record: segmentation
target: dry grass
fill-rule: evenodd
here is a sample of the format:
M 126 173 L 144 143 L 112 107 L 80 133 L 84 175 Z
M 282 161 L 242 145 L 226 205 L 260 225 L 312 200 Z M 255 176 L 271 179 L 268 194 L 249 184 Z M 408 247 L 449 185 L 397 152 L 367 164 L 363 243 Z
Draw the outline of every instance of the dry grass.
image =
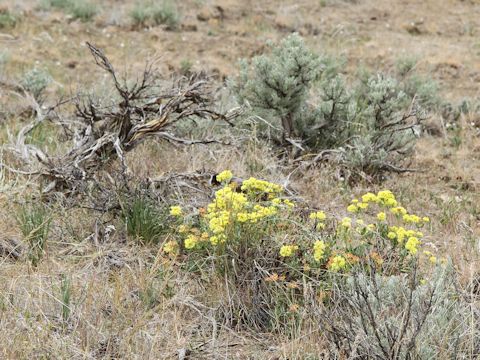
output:
M 354 3 L 343 1 L 286 1 L 245 2 L 233 0 L 220 2 L 225 16 L 219 16 L 213 1 L 185 1 L 178 6 L 182 17 L 178 30 L 170 31 L 159 25 L 148 29 L 133 29 L 128 15 L 135 2 L 103 1 L 98 15 L 91 22 L 72 21 L 60 10 L 37 11 L 37 1 L 1 1 L 19 16 L 15 27 L 0 29 L 0 43 L 9 60 L 0 67 L 0 73 L 15 78 L 39 64 L 49 70 L 54 80 L 45 93 L 50 101 L 77 91 L 77 87 L 103 90 L 108 82 L 100 70 L 92 66 L 84 42 L 91 41 L 103 49 L 131 75 L 143 69 L 144 60 L 161 54 L 161 67 L 165 74 L 180 70 L 183 59 L 191 60 L 194 70 L 205 69 L 219 79 L 237 74 L 237 58 L 260 53 L 267 39 L 280 39 L 292 30 L 300 31 L 312 47 L 345 56 L 350 74 L 362 66 L 391 70 L 398 59 L 406 54 L 413 54 L 420 59 L 418 70 L 440 82 L 442 95 L 451 102 L 466 97 L 478 97 L 480 75 L 479 6 L 475 1 L 434 0 L 402 2 L 360 0 Z M 246 329 L 228 328 L 214 317 L 217 300 L 228 297 L 228 289 L 220 279 L 207 285 L 191 273 L 179 271 L 179 265 L 164 259 L 159 245 L 143 246 L 125 235 L 124 223 L 116 217 L 83 209 L 64 208 L 53 201 L 53 220 L 44 258 L 35 268 L 25 257 L 15 260 L 4 255 L 0 260 L 0 358 L 9 359 L 313 359 L 327 358 L 320 328 L 308 323 L 292 337 L 260 333 Z M 314 207 L 339 215 L 351 196 L 388 187 L 415 210 L 431 216 L 430 235 L 425 241 L 434 244 L 440 253 L 451 257 L 458 272 L 460 285 L 466 291 L 474 292 L 469 285 L 480 278 L 480 145 L 478 112 L 461 116 L 458 133 L 446 129 L 439 116 L 429 119 L 441 130 L 442 136 L 424 136 L 418 142 L 412 166 L 423 171 L 389 176 L 382 185 L 361 183 L 351 187 L 343 182 L 338 170 L 328 164 L 292 173 L 279 163 L 266 144 L 250 141 L 238 146 L 177 146 L 153 140 L 140 145 L 127 155 L 128 168 L 136 178 L 157 178 L 172 172 L 186 173 L 204 169 L 220 171 L 228 168 L 240 176 L 258 176 L 288 186 Z M 24 202 L 39 194 L 35 177 L 13 173 L 0 166 L 0 244 L 10 239 L 23 240 L 15 217 Z M 18 114 L 22 104 L 3 91 L 0 95 L 0 143 L 6 143 L 26 124 L 23 116 L 3 117 L 7 113 Z M 15 167 L 19 165 L 9 154 L 0 152 L 0 162 Z M 104 232 L 107 225 L 115 226 L 115 231 L 105 238 Z M 209 15 L 206 21 L 196 19 L 204 11 Z M 187 203 L 191 200 L 177 196 L 178 201 Z M 472 302 L 472 311 L 480 305 Z

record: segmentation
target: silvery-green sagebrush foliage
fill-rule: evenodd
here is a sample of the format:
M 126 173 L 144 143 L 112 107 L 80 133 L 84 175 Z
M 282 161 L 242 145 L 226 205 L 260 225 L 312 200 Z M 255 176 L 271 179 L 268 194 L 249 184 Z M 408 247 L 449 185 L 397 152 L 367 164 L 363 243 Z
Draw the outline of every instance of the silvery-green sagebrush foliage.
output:
M 328 310 L 325 322 L 328 337 L 335 346 L 334 353 L 346 353 L 353 358 L 378 359 L 427 359 L 470 358 L 479 350 L 478 328 L 472 326 L 470 306 L 456 289 L 454 271 L 450 264 L 445 267 L 438 266 L 431 278 L 427 280 L 419 280 L 414 272 L 400 276 L 385 276 L 377 274 L 358 274 L 347 279 L 343 285 L 338 285 L 333 289 L 334 305 Z
M 423 114 L 413 96 L 403 91 L 403 85 L 393 78 L 378 74 L 369 77 L 363 81 L 358 80 L 349 85 L 340 71 L 341 66 L 338 62 L 326 57 L 320 57 L 308 49 L 299 35 L 293 34 L 285 39 L 269 53 L 255 57 L 251 63 L 243 62 L 240 75 L 234 86 L 239 102 L 249 106 L 254 119 L 263 118 L 258 123 L 263 136 L 272 138 L 283 145 L 292 144 L 306 152 L 315 152 L 327 149 L 337 149 L 340 154 L 340 161 L 348 167 L 373 175 L 385 170 L 397 169 L 396 164 L 400 163 L 412 148 L 419 131 Z
M 47 87 L 53 80 L 51 76 L 47 70 L 36 68 L 34 68 L 23 74 L 20 80 L 20 84 L 39 102 L 43 102 L 44 98 L 44 92 Z
M 319 77 L 321 73 L 321 62 L 319 57 L 306 48 L 301 37 L 295 34 L 283 40 L 279 46 L 273 48 L 271 54 L 266 54 L 255 57 L 252 62 L 253 68 L 251 72 L 247 62 L 243 61 L 239 82 L 236 88 L 240 102 L 248 102 L 253 109 L 261 116 L 280 118 L 285 137 L 293 137 L 298 135 L 298 128 L 294 124 L 298 117 L 304 112 L 310 89 L 312 85 Z

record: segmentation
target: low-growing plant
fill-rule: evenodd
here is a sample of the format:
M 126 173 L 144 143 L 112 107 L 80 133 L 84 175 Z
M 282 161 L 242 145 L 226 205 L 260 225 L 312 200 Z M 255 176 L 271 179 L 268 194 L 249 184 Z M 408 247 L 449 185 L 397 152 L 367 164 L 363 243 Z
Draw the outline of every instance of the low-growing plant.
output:
M 66 9 L 70 7 L 72 2 L 71 0 L 42 0 L 41 5 L 44 9 L 56 8 L 59 9 Z
M 12 14 L 8 9 L 0 9 L 0 29 L 6 29 L 14 27 L 17 23 L 18 19 L 16 15 Z
M 86 1 L 80 1 L 76 0 L 78 1 L 73 1 L 69 7 L 69 10 L 74 19 L 78 19 L 84 22 L 90 21 L 98 12 L 98 8 L 94 2 Z
M 156 25 L 166 25 L 172 29 L 176 28 L 179 22 L 180 18 L 178 10 L 174 2 L 168 0 L 164 0 L 156 5 L 152 9 L 152 19 Z
M 354 273 L 349 277 L 335 282 L 331 290 L 331 300 L 321 318 L 321 322 L 336 356 L 343 354 L 349 357 L 376 359 L 401 359 L 468 358 L 471 354 L 470 344 L 476 333 L 469 328 L 469 313 L 467 304 L 462 301 L 456 288 L 454 272 L 451 264 L 445 267 L 437 266 L 429 280 L 421 279 L 417 270 L 403 274 L 387 276 L 373 272 L 367 273 Z
M 169 230 L 168 218 L 168 214 L 166 210 L 156 205 L 147 197 L 143 195 L 137 195 L 130 201 L 123 205 L 122 216 L 125 223 L 127 234 L 133 237 L 142 243 L 147 244 L 157 243 L 161 240 L 162 236 L 167 234 Z
M 191 75 L 191 70 L 193 65 L 192 61 L 188 59 L 183 59 L 180 63 L 180 73 L 183 75 L 188 76 L 190 73 Z
M 71 313 L 71 282 L 69 277 L 68 277 L 64 274 L 62 274 L 61 279 L 60 294 L 61 292 L 61 304 L 62 310 L 61 312 L 63 321 L 66 322 L 70 319 Z
M 48 85 L 52 82 L 52 78 L 48 71 L 44 69 L 34 68 L 24 73 L 20 80 L 20 84 L 24 87 L 26 91 L 30 92 L 35 99 L 40 103 L 44 101 L 44 92 Z
M 135 26 L 146 26 L 147 22 L 149 19 L 151 15 L 149 10 L 148 7 L 141 3 L 136 3 L 132 10 L 130 12 L 130 16 Z
M 52 217 L 49 209 L 41 205 L 25 205 L 20 210 L 17 216 L 17 221 L 28 246 L 28 257 L 33 266 L 37 266 L 45 254 Z
M 132 19 L 135 26 L 160 25 L 166 25 L 169 29 L 174 29 L 177 27 L 180 17 L 177 7 L 174 2 L 168 0 L 164 0 L 159 2 L 147 1 L 137 2 L 130 13 Z
M 41 4 L 41 8 L 48 10 L 52 8 L 60 9 L 69 13 L 74 19 L 78 19 L 85 22 L 91 20 L 98 12 L 98 8 L 94 1 L 87 0 L 42 0 Z
M 190 214 L 184 214 L 179 206 L 172 208 L 172 214 L 184 222 L 179 226 L 177 237 L 164 244 L 163 249 L 166 255 L 173 257 L 184 256 L 186 268 L 194 271 L 207 268 L 228 280 L 230 297 L 229 308 L 225 313 L 230 321 L 237 324 L 246 323 L 261 328 L 280 330 L 286 326 L 298 326 L 296 313 L 307 304 L 304 296 L 305 284 L 315 284 L 315 288 L 324 290 L 331 287 L 331 274 L 374 271 L 383 275 L 395 275 L 413 270 L 419 258 L 428 263 L 437 263 L 437 258 L 428 250 L 421 250 L 423 234 L 421 230 L 431 219 L 409 213 L 388 190 L 363 195 L 360 199 L 354 199 L 347 209 L 353 216 L 337 219 L 319 210 L 298 209 L 296 204 L 284 196 L 282 187 L 273 183 L 252 178 L 240 182 L 233 180 L 231 172 L 225 171 L 216 176 L 224 186 L 216 192 L 215 198 L 207 207 Z

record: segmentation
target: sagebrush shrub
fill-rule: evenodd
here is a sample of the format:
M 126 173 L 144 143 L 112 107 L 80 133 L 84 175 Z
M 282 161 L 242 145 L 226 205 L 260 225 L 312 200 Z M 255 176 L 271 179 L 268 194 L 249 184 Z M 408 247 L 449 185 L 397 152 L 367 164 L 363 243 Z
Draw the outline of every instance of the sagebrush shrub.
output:
M 332 288 L 332 301 L 324 313 L 329 315 L 320 318 L 331 344 L 337 349 L 333 351 L 336 355 L 344 354 L 350 357 L 374 359 L 408 359 L 467 358 L 472 355 L 470 346 L 475 334 L 470 327 L 468 305 L 462 301 L 456 288 L 453 268 L 449 265 L 436 267 L 428 281 L 419 277 L 417 271 L 402 274 L 387 276 L 373 272 L 367 273 L 354 273 L 351 277 L 335 282 Z
M 321 65 L 320 58 L 305 46 L 299 35 L 295 34 L 284 39 L 278 47 L 274 47 L 271 54 L 258 56 L 253 59 L 251 69 L 248 63 L 242 62 L 241 74 L 235 87 L 240 101 L 249 103 L 254 109 L 279 118 L 283 129 L 283 138 L 289 138 L 296 137 L 298 132 L 294 124 L 297 116 L 304 106 L 309 90 L 313 83 L 321 75 Z
M 48 71 L 44 69 L 34 68 L 24 73 L 20 80 L 20 84 L 24 87 L 26 91 L 30 92 L 32 95 L 38 102 L 42 102 L 44 97 L 44 92 L 49 84 L 52 82 L 52 78 Z
M 96 5 L 94 2 L 86 1 L 77 1 L 72 2 L 70 8 L 70 12 L 73 18 L 86 22 L 90 20 L 97 14 L 98 10 Z
M 249 104 L 252 113 L 271 123 L 273 128 L 281 128 L 281 134 L 276 133 L 276 138 L 284 144 L 289 143 L 307 152 L 336 149 L 341 162 L 353 169 L 371 175 L 376 175 L 382 171 L 394 169 L 411 149 L 420 131 L 420 122 L 425 117 L 418 104 L 425 102 L 432 90 L 425 87 L 419 95 L 420 84 L 412 83 L 408 86 L 391 77 L 379 74 L 358 79 L 350 84 L 340 72 L 341 66 L 330 58 L 321 58 L 306 47 L 300 36 L 294 34 L 284 40 L 268 54 L 255 57 L 250 64 L 243 61 L 239 78 L 233 87 L 241 104 Z
M 180 20 L 180 15 L 175 2 L 167 0 L 157 2 L 151 1 L 144 1 L 136 3 L 130 14 L 131 17 L 135 26 L 158 25 L 165 25 L 170 29 L 176 28 Z

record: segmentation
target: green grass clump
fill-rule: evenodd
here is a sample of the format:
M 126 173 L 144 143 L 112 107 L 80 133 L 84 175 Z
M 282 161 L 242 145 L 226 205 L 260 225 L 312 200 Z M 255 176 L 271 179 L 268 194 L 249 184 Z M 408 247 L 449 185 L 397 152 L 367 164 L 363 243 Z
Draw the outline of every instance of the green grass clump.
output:
M 96 15 L 98 11 L 97 7 L 93 2 L 85 1 L 74 1 L 70 7 L 70 14 L 76 19 L 80 20 L 84 22 L 90 21 Z
M 41 205 L 31 205 L 27 206 L 23 206 L 20 210 L 17 217 L 17 221 L 28 246 L 28 257 L 33 266 L 37 266 L 43 257 L 45 253 L 52 217 L 49 209 Z
M 62 308 L 61 312 L 62 316 L 62 320 L 65 322 L 69 320 L 71 313 L 71 283 L 70 278 L 63 274 L 62 273 L 60 290 L 61 296 L 61 304 Z
M 42 0 L 41 4 L 41 8 L 48 10 L 52 8 L 59 9 L 68 9 L 72 2 L 71 0 Z
M 13 15 L 10 11 L 6 10 L 0 10 L 0 29 L 6 29 L 14 27 L 17 23 L 18 19 L 17 16 Z
M 152 14 L 152 19 L 156 25 L 166 25 L 170 28 L 176 28 L 179 22 L 179 15 L 178 10 L 174 4 L 170 1 L 163 1 L 152 8 L 153 13 Z
M 96 4 L 92 1 L 84 0 L 43 0 L 41 4 L 41 8 L 48 10 L 52 8 L 62 10 L 70 14 L 74 18 L 86 22 L 91 20 L 98 12 L 98 8 Z
M 146 1 L 137 3 L 129 14 L 135 26 L 160 25 L 165 25 L 170 29 L 174 29 L 177 27 L 180 20 L 180 16 L 175 3 L 166 0 L 159 2 Z
M 168 233 L 167 213 L 165 209 L 157 206 L 149 199 L 143 196 L 138 196 L 123 208 L 123 218 L 126 226 L 127 234 L 144 244 L 158 243 L 161 239 L 162 236 Z

